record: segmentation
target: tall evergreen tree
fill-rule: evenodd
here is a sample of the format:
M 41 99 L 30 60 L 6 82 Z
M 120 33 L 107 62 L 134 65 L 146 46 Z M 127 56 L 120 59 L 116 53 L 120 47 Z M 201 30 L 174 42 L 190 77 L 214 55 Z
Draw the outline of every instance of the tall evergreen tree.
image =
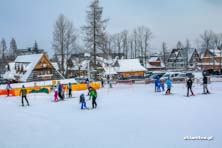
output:
M 33 46 L 33 50 L 36 52 L 38 52 L 38 45 L 37 41 L 35 41 Z
M 96 69 L 96 54 L 98 49 L 101 50 L 103 43 L 104 36 L 106 28 L 107 19 L 102 19 L 103 9 L 103 7 L 99 6 L 99 0 L 93 0 L 89 7 L 89 9 L 87 12 L 87 25 L 83 27 L 83 31 L 85 32 L 85 39 L 86 45 L 91 51 L 93 55 L 93 64 L 95 71 Z
M 5 59 L 5 53 L 7 49 L 7 47 L 6 42 L 4 38 L 2 38 L 1 43 L 1 51 L 2 57 L 0 58 Z
M 12 38 L 10 42 L 10 54 L 15 57 L 16 57 L 17 46 L 16 42 L 14 38 Z

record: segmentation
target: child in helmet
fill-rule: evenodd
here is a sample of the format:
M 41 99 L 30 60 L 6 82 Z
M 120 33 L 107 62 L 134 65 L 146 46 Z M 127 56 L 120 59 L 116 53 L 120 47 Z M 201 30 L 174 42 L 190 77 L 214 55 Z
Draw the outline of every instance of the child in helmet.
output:
M 88 109 L 86 105 L 85 97 L 84 94 L 81 94 L 80 96 L 81 110 L 86 109 Z

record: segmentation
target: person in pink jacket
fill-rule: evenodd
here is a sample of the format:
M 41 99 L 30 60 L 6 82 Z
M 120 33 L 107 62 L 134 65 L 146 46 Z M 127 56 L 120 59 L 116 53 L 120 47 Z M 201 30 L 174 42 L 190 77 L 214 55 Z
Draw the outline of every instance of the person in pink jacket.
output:
M 56 86 L 55 85 L 54 94 L 54 101 L 57 102 L 58 102 L 58 90 Z

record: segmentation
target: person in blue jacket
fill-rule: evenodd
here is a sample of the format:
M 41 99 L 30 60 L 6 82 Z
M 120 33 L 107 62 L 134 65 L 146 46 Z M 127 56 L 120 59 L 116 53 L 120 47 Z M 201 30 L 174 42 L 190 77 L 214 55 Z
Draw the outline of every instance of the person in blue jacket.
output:
M 155 92 L 159 92 L 160 90 L 160 82 L 159 77 L 157 77 L 154 82 L 155 84 Z
M 81 110 L 86 109 L 88 109 L 86 105 L 85 97 L 84 94 L 81 94 L 80 96 Z
M 160 80 L 160 85 L 163 92 L 165 91 L 165 84 L 164 80 Z
M 167 88 L 166 95 L 172 94 L 171 93 L 172 82 L 169 77 L 166 81 Z

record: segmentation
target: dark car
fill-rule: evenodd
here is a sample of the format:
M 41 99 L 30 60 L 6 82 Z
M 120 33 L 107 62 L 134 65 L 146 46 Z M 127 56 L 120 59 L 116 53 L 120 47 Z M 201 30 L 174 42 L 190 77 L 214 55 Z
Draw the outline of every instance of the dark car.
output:
M 8 80 L 6 79 L 0 78 L 0 84 L 7 84 Z

